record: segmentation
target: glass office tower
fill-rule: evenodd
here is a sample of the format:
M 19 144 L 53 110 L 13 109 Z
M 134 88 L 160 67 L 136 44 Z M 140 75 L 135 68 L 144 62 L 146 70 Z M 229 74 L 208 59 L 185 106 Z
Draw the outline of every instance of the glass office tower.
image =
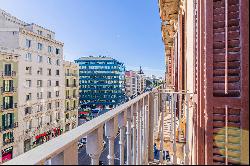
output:
M 102 56 L 96 57 L 91 56 L 87 57 L 83 57 L 74 61 L 79 64 L 79 81 L 80 87 L 79 91 L 80 95 L 80 102 L 81 110 L 88 108 L 94 109 L 97 108 L 113 108 L 119 105 L 125 101 L 125 83 L 124 85 L 125 77 L 124 79 L 125 72 L 125 68 L 124 64 L 114 59 L 109 57 Z

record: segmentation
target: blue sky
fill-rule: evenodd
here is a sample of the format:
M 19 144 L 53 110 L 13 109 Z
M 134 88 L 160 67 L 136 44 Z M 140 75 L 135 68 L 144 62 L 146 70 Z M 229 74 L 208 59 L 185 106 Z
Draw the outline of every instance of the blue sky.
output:
M 65 59 L 72 61 L 82 56 L 96 56 L 103 55 L 112 57 L 124 63 L 127 69 L 138 70 L 141 65 L 147 75 L 156 74 L 154 75 L 163 76 L 164 70 L 164 48 L 161 36 L 161 24 L 160 20 L 157 0 L 0 0 L 0 8 L 10 13 L 20 19 L 30 23 L 35 23 L 44 27 L 50 29 L 56 33 L 56 39 L 64 43 L 64 51 Z

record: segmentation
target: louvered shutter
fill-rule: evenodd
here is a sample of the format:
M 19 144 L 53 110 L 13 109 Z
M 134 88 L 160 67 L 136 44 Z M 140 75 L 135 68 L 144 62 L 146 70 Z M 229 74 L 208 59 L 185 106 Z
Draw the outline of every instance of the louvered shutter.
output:
M 245 131 L 249 132 L 249 128 L 244 125 L 249 123 L 249 109 L 247 101 L 249 100 L 246 90 L 248 87 L 247 81 L 249 77 L 246 73 L 246 66 L 248 66 L 248 61 L 243 61 L 243 59 L 248 59 L 248 55 L 245 46 L 247 40 L 243 39 L 245 34 L 242 34 L 245 27 L 242 26 L 247 24 L 242 21 L 243 15 L 242 5 L 247 2 L 244 0 L 215 0 L 211 1 L 206 1 L 206 23 L 205 52 L 206 57 L 205 64 L 206 71 L 204 76 L 206 81 L 205 94 L 206 109 L 205 114 L 207 117 L 205 128 L 206 137 L 205 144 L 206 164 L 242 164 L 244 163 L 243 159 L 245 154 L 242 150 L 246 146 L 243 141 L 245 137 L 244 135 Z

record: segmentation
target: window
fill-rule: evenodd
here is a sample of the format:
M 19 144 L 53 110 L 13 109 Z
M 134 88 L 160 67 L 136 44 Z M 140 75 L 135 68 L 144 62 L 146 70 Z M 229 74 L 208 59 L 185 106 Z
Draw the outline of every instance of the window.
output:
M 60 49 L 56 48 L 56 53 L 57 55 L 60 54 Z
M 56 75 L 59 76 L 59 70 L 56 70 Z
M 48 46 L 48 52 L 51 53 L 52 51 L 52 47 L 50 46 Z
M 37 95 L 37 99 L 42 99 L 42 92 L 38 92 Z
M 27 53 L 25 56 L 25 60 L 28 61 L 32 61 L 32 57 L 31 53 Z
M 51 87 L 51 80 L 48 80 L 47 82 L 47 86 L 50 87 Z
M 51 76 L 51 69 L 47 69 L 48 75 L 49 76 Z
M 3 97 L 3 108 L 6 109 L 12 109 L 13 107 L 13 96 L 6 96 L 8 97 Z
M 12 74 L 12 68 L 11 64 L 5 64 L 4 67 L 4 75 L 7 76 L 11 76 Z
M 60 102 L 56 102 L 56 108 L 59 108 L 60 106 Z
M 56 81 L 56 86 L 59 86 L 59 81 Z
M 33 74 L 32 73 L 32 69 L 31 71 L 32 68 L 30 67 L 26 67 L 26 69 L 25 73 L 29 75 Z
M 13 91 L 13 80 L 3 80 L 3 88 L 4 92 L 9 92 Z
M 39 127 L 43 126 L 42 125 L 42 117 L 39 117 L 37 118 L 38 126 Z
M 38 75 L 42 75 L 42 68 L 39 68 L 37 72 Z
M 56 61 L 56 65 L 59 66 L 60 66 L 60 60 L 58 58 Z
M 47 34 L 47 36 L 50 40 L 51 38 L 51 34 Z
M 51 92 L 48 92 L 47 98 L 51 98 Z
M 56 91 L 56 97 L 59 97 L 59 91 Z
M 43 106 L 42 105 L 38 105 L 37 108 L 37 112 L 39 112 L 43 111 Z
M 52 64 L 51 59 L 49 56 L 47 60 L 48 64 Z
M 38 55 L 37 58 L 37 62 L 41 63 L 42 61 L 42 56 Z
M 47 104 L 47 108 L 48 110 L 52 109 L 52 104 L 50 103 Z
M 66 79 L 66 87 L 69 87 L 69 79 Z
M 42 87 L 42 80 L 37 80 L 37 85 L 38 87 Z
M 26 87 L 31 87 L 31 80 L 26 80 Z
M 31 47 L 31 40 L 26 39 L 26 47 L 29 48 Z
M 38 30 L 38 34 L 41 35 L 42 35 L 42 31 L 40 30 Z
M 60 112 L 57 112 L 56 115 L 56 120 L 60 120 Z
M 54 116 L 50 115 L 50 123 L 52 123 L 53 117 Z
M 31 93 L 30 93 L 26 95 L 26 101 L 30 101 L 31 99 Z
M 2 129 L 5 130 L 10 129 L 8 128 L 13 128 L 14 126 L 14 113 L 6 113 L 8 114 L 3 114 L 2 117 Z
M 38 50 L 42 50 L 42 44 L 40 43 L 38 43 Z
M 28 121 L 26 123 L 26 128 L 27 130 L 32 128 L 32 120 Z
M 30 107 L 26 107 L 24 111 L 25 111 L 25 115 L 30 114 L 31 114 L 32 108 Z

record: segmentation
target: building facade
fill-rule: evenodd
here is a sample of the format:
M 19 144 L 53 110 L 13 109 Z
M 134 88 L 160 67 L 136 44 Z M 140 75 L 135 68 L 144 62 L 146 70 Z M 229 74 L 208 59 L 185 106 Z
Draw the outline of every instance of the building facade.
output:
M 18 60 L 17 77 L 18 87 L 17 92 L 19 95 L 15 98 L 17 102 L 18 131 L 15 139 L 17 140 L 16 145 L 16 149 L 14 149 L 13 157 L 21 154 L 59 135 L 63 132 L 65 120 L 64 121 L 65 99 L 65 74 L 63 64 L 63 43 L 56 40 L 55 37 L 55 33 L 49 30 L 35 24 L 28 24 L 14 17 L 2 10 L 0 10 L 0 46 L 18 50 L 19 59 Z
M 190 118 L 188 134 L 189 140 L 192 140 L 189 148 L 191 153 L 189 157 L 191 164 L 207 165 L 220 164 L 226 165 L 235 164 L 249 164 L 249 69 L 249 5 L 249 1 L 243 0 L 159 0 L 160 15 L 162 22 L 162 37 L 165 47 L 166 73 L 165 81 L 167 86 L 175 91 L 188 91 L 192 94 L 190 99 L 192 99 L 189 116 Z M 177 114 L 180 111 L 176 110 Z
M 129 97 L 136 96 L 137 94 L 137 73 L 135 71 L 129 70 L 131 71 L 126 71 L 125 74 L 125 92 L 127 97 Z
M 88 108 L 88 107 L 93 108 L 99 107 L 103 108 L 107 107 L 112 108 L 124 102 L 125 98 L 125 90 L 124 77 L 125 69 L 124 64 L 112 58 L 99 56 L 100 57 L 83 57 L 74 61 L 79 64 L 79 68 L 80 90 L 79 89 L 80 97 L 80 103 L 81 109 Z
M 0 48 L 0 74 L 1 72 L 0 79 L 0 101 L 1 105 L 0 110 L 0 151 L 1 149 L 0 158 L 0 163 L 12 159 L 13 155 L 15 155 L 17 150 L 18 136 L 18 109 L 17 111 L 18 99 L 17 89 L 18 81 L 17 77 L 18 69 L 18 54 L 14 53 L 16 52 L 5 49 Z
M 64 61 L 65 79 L 65 131 L 64 129 L 65 132 L 70 130 L 78 126 L 78 116 L 79 96 L 79 69 L 78 65 L 72 62 L 68 61 Z

